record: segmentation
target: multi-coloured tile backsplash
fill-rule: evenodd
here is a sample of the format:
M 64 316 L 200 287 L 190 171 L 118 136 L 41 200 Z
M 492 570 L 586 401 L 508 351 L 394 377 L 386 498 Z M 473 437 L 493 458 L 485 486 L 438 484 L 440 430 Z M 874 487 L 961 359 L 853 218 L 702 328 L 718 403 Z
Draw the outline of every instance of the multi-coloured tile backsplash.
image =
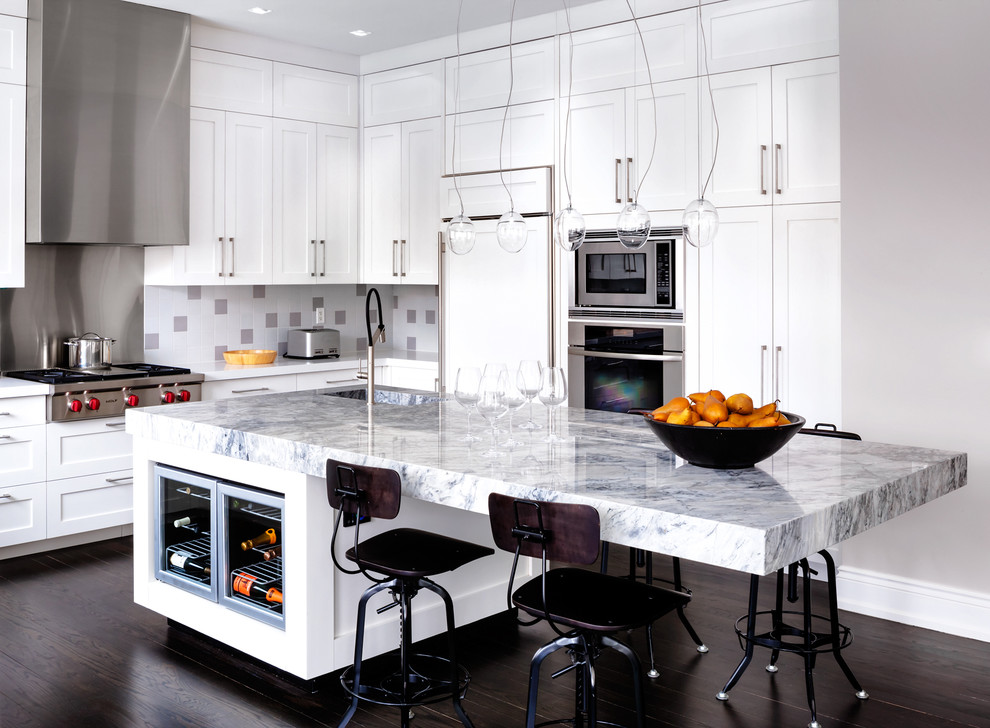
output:
M 144 324 L 146 361 L 174 365 L 220 360 L 227 349 L 275 349 L 281 356 L 285 351 L 289 329 L 314 327 L 315 308 L 324 308 L 324 327 L 340 330 L 342 352 L 362 351 L 367 345 L 365 306 L 368 287 L 364 285 L 304 285 L 300 286 L 229 286 L 145 287 Z M 439 349 L 438 292 L 435 286 L 378 286 L 382 301 L 388 347 L 434 353 Z

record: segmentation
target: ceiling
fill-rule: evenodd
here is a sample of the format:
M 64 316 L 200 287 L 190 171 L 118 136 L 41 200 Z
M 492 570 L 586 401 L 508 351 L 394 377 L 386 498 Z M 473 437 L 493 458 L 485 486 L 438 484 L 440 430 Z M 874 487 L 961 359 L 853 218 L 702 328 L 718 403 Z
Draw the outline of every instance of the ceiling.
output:
M 188 13 L 201 22 L 231 30 L 358 56 L 454 35 L 457 28 L 458 0 L 130 0 L 143 4 Z M 462 32 L 508 22 L 513 0 L 463 0 L 460 28 Z M 562 0 L 515 0 L 514 20 L 562 10 Z M 272 11 L 265 15 L 252 14 L 248 9 L 258 6 Z M 370 35 L 362 39 L 349 33 L 357 29 L 369 31 Z M 568 8 L 597 0 L 567 0 Z

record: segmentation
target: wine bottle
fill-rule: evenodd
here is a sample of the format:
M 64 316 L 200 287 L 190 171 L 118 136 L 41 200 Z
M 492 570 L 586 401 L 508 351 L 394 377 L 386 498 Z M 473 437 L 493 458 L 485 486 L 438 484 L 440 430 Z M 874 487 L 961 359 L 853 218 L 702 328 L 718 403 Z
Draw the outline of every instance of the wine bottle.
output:
M 207 556 L 199 557 L 193 557 L 184 555 L 174 551 L 170 556 L 170 563 L 190 574 L 196 575 L 201 574 L 205 576 L 210 576 L 211 570 L 208 564 L 209 559 Z
M 276 588 L 265 588 L 257 584 L 257 577 L 244 573 L 238 572 L 234 574 L 232 586 L 234 592 L 251 598 L 262 599 L 269 602 L 283 604 L 283 596 L 282 591 Z
M 274 529 L 270 528 L 260 535 L 252 539 L 250 539 L 241 543 L 241 547 L 243 551 L 246 551 L 257 546 L 261 546 L 276 543 L 276 533 Z
M 176 529 L 177 528 L 190 525 L 192 521 L 191 517 L 188 516 L 174 520 L 173 525 Z
M 282 546 L 280 545 L 273 548 L 268 549 L 263 552 L 263 556 L 264 560 L 268 561 L 277 557 L 281 556 L 282 550 Z

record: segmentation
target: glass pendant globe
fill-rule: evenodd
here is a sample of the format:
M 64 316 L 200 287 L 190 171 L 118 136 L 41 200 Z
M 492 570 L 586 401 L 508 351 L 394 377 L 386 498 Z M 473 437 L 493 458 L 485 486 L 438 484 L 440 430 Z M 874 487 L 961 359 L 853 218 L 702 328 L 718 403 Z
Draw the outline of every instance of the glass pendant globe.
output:
M 583 243 L 586 236 L 587 228 L 583 215 L 569 206 L 557 215 L 554 222 L 554 237 L 559 246 L 566 251 L 576 251 Z
M 651 229 L 651 220 L 649 212 L 643 206 L 636 203 L 630 203 L 620 212 L 617 223 L 617 232 L 620 242 L 626 247 L 634 250 L 640 248 L 645 244 Z
M 682 222 L 685 232 L 685 236 L 690 244 L 699 248 L 706 247 L 713 242 L 719 226 L 719 217 L 716 207 L 710 202 L 700 197 L 688 204 L 682 215 Z
M 447 228 L 447 236 L 448 244 L 452 252 L 458 255 L 463 255 L 469 253 L 473 248 L 475 243 L 476 235 L 473 223 L 470 218 L 460 213 L 449 221 Z
M 500 246 L 507 252 L 514 253 L 519 252 L 525 245 L 528 234 L 528 228 L 525 221 L 520 214 L 511 209 L 500 217 L 496 227 L 496 237 Z

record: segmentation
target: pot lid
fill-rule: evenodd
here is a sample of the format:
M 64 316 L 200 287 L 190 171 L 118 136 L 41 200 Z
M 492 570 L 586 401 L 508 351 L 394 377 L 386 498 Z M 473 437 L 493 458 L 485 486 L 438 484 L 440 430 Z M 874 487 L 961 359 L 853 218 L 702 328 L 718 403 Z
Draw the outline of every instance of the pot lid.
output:
M 90 341 L 106 341 L 115 342 L 115 340 L 108 337 L 102 337 L 93 332 L 87 332 L 81 336 L 68 339 L 69 342 Z

